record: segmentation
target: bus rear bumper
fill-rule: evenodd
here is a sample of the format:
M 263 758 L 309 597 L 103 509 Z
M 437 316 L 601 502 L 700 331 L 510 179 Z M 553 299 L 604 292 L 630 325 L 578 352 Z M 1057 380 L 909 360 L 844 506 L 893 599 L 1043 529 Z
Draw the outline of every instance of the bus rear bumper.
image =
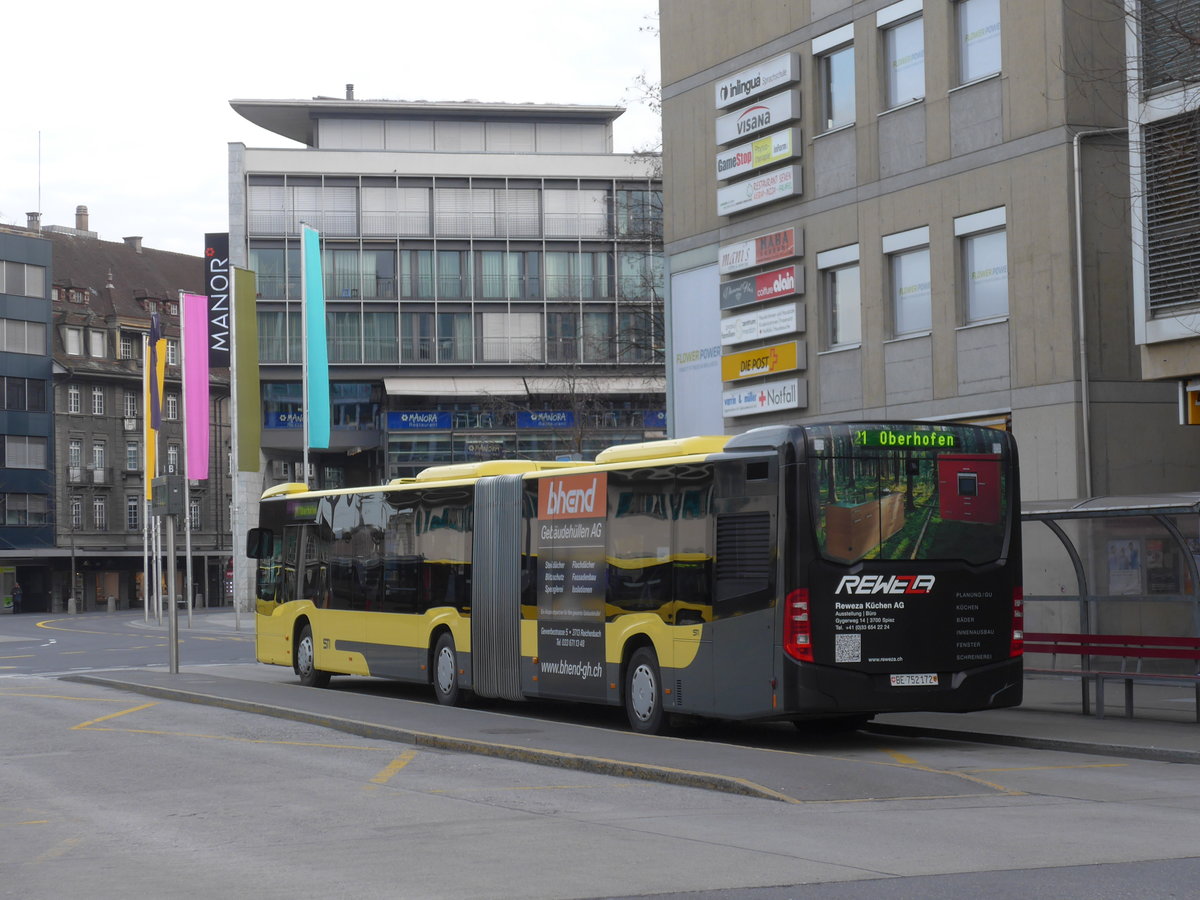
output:
M 1023 675 L 1022 658 L 1017 657 L 963 671 L 938 672 L 938 685 L 892 686 L 889 674 L 864 672 L 843 668 L 805 664 L 793 665 L 787 674 L 782 706 L 795 718 L 853 714 L 877 714 L 909 711 L 962 712 L 1018 706 L 1022 701 Z

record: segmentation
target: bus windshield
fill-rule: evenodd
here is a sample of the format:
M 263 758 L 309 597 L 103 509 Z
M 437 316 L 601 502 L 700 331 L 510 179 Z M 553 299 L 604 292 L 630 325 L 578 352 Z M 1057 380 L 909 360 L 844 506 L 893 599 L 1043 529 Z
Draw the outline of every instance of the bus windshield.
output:
M 806 426 L 813 517 L 819 551 L 827 559 L 844 565 L 864 560 L 961 560 L 975 565 L 996 561 L 1006 553 L 1010 511 L 1005 473 L 1006 440 L 1001 432 L 950 424 L 878 424 Z

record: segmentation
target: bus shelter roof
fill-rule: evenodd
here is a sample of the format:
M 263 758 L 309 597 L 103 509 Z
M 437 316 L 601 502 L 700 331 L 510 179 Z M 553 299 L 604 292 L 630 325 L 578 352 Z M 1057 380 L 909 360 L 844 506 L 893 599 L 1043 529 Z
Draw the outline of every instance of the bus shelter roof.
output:
M 1023 501 L 1021 505 L 1022 519 L 1028 521 L 1063 519 L 1098 518 L 1200 514 L 1200 492 L 1169 493 L 1049 500 Z

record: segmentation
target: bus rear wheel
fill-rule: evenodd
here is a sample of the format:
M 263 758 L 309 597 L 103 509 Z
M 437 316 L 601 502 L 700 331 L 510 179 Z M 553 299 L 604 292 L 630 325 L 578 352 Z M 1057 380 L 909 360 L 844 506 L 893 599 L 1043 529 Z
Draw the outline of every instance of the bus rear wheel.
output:
M 668 720 L 664 709 L 661 676 L 655 651 L 648 647 L 639 647 L 631 656 L 626 670 L 624 700 L 628 720 L 632 729 L 636 732 L 644 734 L 664 734 L 668 727 Z
M 313 687 L 326 687 L 330 680 L 330 673 L 319 670 L 315 667 L 315 645 L 311 627 L 306 624 L 302 629 L 295 647 L 294 660 L 294 670 L 302 685 Z
M 435 696 L 440 704 L 448 706 L 459 706 L 465 701 L 465 691 L 460 687 L 456 649 L 452 635 L 444 631 L 438 638 L 434 649 L 432 678 Z

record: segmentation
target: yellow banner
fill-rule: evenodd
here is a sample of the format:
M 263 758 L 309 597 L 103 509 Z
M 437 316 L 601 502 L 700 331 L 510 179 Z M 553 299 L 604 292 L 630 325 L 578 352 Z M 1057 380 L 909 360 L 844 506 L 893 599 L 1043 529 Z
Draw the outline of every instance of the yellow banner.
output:
M 795 370 L 799 367 L 797 341 L 784 343 L 728 355 L 722 356 L 722 381 L 732 381 Z

